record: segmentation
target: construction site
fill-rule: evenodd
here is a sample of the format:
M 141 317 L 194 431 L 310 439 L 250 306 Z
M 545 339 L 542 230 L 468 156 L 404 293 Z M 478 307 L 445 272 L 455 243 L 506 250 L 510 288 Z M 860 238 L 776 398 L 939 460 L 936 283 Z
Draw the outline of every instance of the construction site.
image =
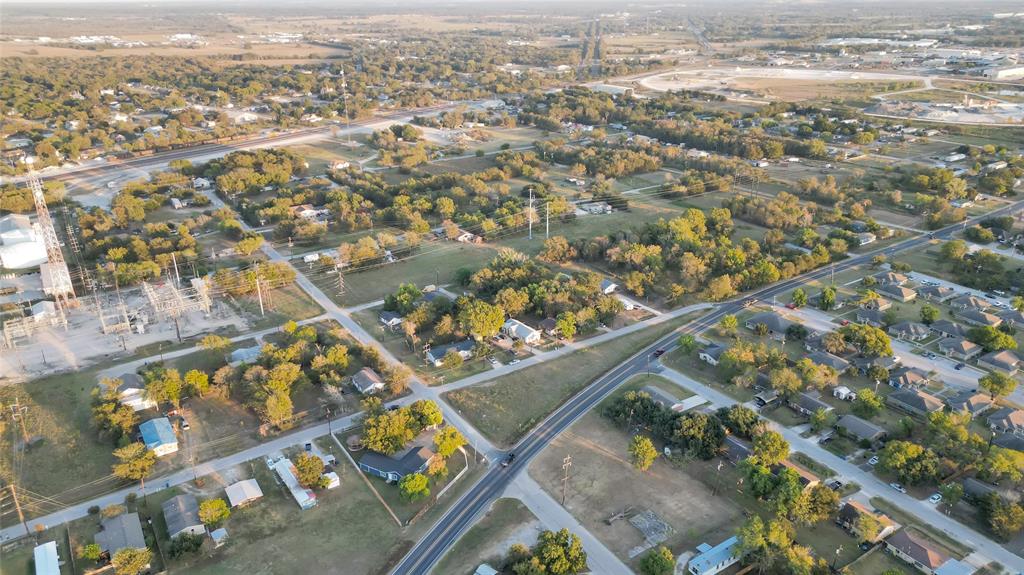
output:
M 71 225 L 64 226 L 65 238 L 59 237 L 37 177 L 27 181 L 36 205 L 36 222 L 21 213 L 0 217 L 0 261 L 4 274 L 0 278 L 0 304 L 3 308 L 0 324 L 0 383 L 19 382 L 49 374 L 78 369 L 102 361 L 133 354 L 142 347 L 156 354 L 198 334 L 243 332 L 249 324 L 229 304 L 218 302 L 204 277 L 183 277 L 177 265 L 155 281 L 128 288 L 102 285 L 80 264 L 72 274 L 64 257 L 64 247 L 77 254 L 77 239 Z

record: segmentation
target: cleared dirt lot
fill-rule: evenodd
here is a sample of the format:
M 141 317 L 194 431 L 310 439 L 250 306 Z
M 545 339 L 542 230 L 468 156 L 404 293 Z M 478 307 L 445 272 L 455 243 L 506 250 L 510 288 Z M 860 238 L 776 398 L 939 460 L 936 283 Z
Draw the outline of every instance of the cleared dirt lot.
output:
M 681 472 L 660 457 L 646 473 L 632 468 L 626 450 L 629 436 L 598 413 L 591 412 L 557 438 L 530 466 L 530 474 L 554 497 L 561 498 L 562 462 L 567 453 L 573 456 L 565 506 L 584 526 L 618 556 L 628 562 L 628 550 L 645 542 L 641 532 L 626 520 L 619 520 L 608 526 L 604 519 L 629 507 L 636 511 L 653 510 L 676 531 L 665 543 L 676 553 L 692 548 L 704 541 L 715 543 L 731 535 L 742 520 L 742 510 L 727 497 L 714 497 L 709 486 L 693 475 Z

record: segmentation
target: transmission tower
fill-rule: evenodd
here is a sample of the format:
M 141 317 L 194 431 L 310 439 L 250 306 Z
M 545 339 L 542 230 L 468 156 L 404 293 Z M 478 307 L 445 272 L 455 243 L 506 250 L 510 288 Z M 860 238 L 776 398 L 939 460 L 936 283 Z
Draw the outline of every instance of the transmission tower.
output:
M 42 184 L 31 170 L 28 175 L 28 183 L 33 196 L 39 223 L 44 238 L 48 264 L 44 273 L 48 273 L 50 282 L 50 292 L 54 297 L 63 314 L 73 307 L 77 307 L 78 303 L 68 268 L 45 199 Z

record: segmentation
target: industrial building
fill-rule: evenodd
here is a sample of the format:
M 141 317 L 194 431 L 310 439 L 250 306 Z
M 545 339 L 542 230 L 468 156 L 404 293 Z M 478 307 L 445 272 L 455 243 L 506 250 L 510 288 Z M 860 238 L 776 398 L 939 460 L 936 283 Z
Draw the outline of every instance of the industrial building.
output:
M 47 261 L 47 253 L 44 238 L 35 225 L 32 224 L 28 216 L 23 214 L 10 214 L 0 218 L 0 267 L 11 269 L 23 269 L 36 267 Z

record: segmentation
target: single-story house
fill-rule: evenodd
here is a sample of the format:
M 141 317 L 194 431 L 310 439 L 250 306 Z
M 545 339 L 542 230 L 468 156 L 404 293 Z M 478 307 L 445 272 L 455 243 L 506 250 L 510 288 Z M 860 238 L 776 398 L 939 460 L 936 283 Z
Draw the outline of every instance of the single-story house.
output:
M 1024 326 L 1024 313 L 1021 312 L 1014 309 L 1007 309 L 996 314 L 998 317 L 1011 326 Z
M 744 324 L 747 329 L 756 330 L 757 326 L 762 324 L 766 326 L 768 330 L 768 335 L 774 339 L 785 340 L 787 329 L 795 323 L 785 318 L 776 313 L 770 311 L 756 314 L 748 319 Z
M 289 491 L 301 509 L 306 510 L 311 508 L 317 505 L 317 498 L 313 491 L 302 486 L 297 477 L 297 472 L 292 462 L 287 458 L 282 458 L 270 465 L 285 486 Z
M 59 556 L 56 541 L 51 541 L 37 546 L 33 550 L 34 564 L 34 571 L 36 575 L 61 575 Z
M 461 341 L 449 344 L 433 347 L 426 352 L 426 361 L 436 367 L 442 366 L 445 355 L 450 351 L 456 352 L 465 360 L 471 358 L 476 345 L 474 340 L 468 338 Z
M 947 301 L 954 297 L 956 293 L 955 290 L 946 286 L 925 286 L 917 288 L 918 296 L 928 301 L 942 303 Z
M 996 434 L 992 440 L 992 444 L 1005 449 L 1009 449 L 1017 451 L 1024 452 L 1024 437 L 1011 434 Z
M 733 435 L 726 435 L 723 446 L 725 456 L 732 464 L 737 464 L 741 461 L 746 460 L 752 453 L 752 448 L 750 444 L 740 439 Z
M 530 345 L 534 345 L 540 343 L 541 339 L 541 332 L 513 318 L 508 318 L 500 329 L 502 333 L 510 337 L 514 340 L 518 340 Z
M 926 416 L 934 412 L 942 410 L 944 405 L 942 401 L 936 397 L 926 392 L 915 389 L 901 389 L 887 396 L 886 403 L 904 411 L 922 416 Z
M 804 356 L 817 365 L 822 365 L 830 367 L 834 369 L 839 373 L 843 373 L 850 368 L 850 362 L 838 356 L 832 354 L 826 351 L 819 351 L 811 351 Z
M 998 492 L 998 487 L 974 478 L 969 477 L 962 480 L 962 485 L 965 499 L 972 501 L 979 501 L 984 499 L 992 493 Z
M 157 407 L 157 402 L 148 398 L 144 383 L 141 377 L 135 373 L 125 373 L 118 378 L 121 382 L 116 389 L 119 402 L 123 405 L 129 406 L 135 411 L 140 411 L 148 409 L 153 409 Z
M 263 494 L 261 489 L 256 479 L 252 478 L 245 480 L 239 481 L 226 487 L 225 492 L 231 507 L 244 507 L 256 500 L 262 498 Z
M 935 332 L 944 337 L 959 337 L 964 338 L 967 334 L 967 330 L 963 328 L 960 324 L 945 319 L 941 319 L 934 322 L 930 325 L 930 329 Z
M 779 396 L 778 392 L 772 389 L 767 389 L 756 394 L 753 398 L 758 407 L 763 407 L 777 401 Z
M 737 536 L 733 536 L 713 547 L 704 542 L 697 547 L 697 554 L 689 560 L 687 570 L 692 575 L 714 575 L 728 568 L 740 560 L 740 543 Z
M 816 396 L 805 392 L 801 392 L 793 396 L 788 400 L 787 405 L 795 411 L 804 415 L 811 415 L 820 410 L 827 412 L 833 410 L 833 407 Z
M 820 483 L 821 479 L 815 473 L 804 467 L 788 459 L 787 459 L 776 465 L 771 467 L 771 472 L 777 476 L 785 469 L 790 469 L 798 474 L 800 486 L 805 490 L 809 489 Z
M 549 317 L 542 320 L 539 324 L 539 328 L 547 335 L 555 338 L 558 334 L 557 319 Z
M 646 385 L 640 390 L 649 395 L 654 403 L 665 409 L 676 411 L 681 411 L 682 405 L 679 399 L 670 393 L 652 385 Z
M 964 390 L 954 395 L 946 398 L 947 404 L 952 411 L 970 414 L 972 417 L 984 411 L 993 405 L 990 395 L 983 393 L 974 392 L 969 390 Z
M 982 347 L 962 337 L 957 336 L 955 337 L 944 338 L 938 342 L 938 348 L 940 352 L 949 357 L 960 360 L 966 361 L 978 355 L 983 351 Z
M 101 552 L 113 556 L 117 551 L 128 548 L 139 549 L 146 549 L 146 544 L 138 513 L 124 513 L 115 517 L 103 519 L 101 523 L 101 529 L 94 537 L 94 541 L 100 548 Z
M 610 279 L 604 277 L 600 284 L 600 289 L 603 294 L 608 295 L 612 294 L 618 289 L 619 285 Z
M 389 311 L 382 311 L 378 317 L 380 323 L 384 326 L 392 330 L 398 328 L 403 323 L 403 317 L 395 312 Z
M 882 513 L 876 513 L 856 501 L 849 500 L 839 510 L 836 522 L 843 528 L 852 534 L 871 543 L 875 543 L 886 538 L 896 530 L 896 524 L 886 515 Z M 867 516 L 875 519 L 879 526 L 879 531 L 874 536 L 862 534 L 859 530 L 861 516 Z
M 994 432 L 1014 435 L 1024 437 L 1024 410 L 1016 409 L 1008 407 L 1004 407 L 997 410 L 987 417 L 987 421 L 990 428 Z
M 390 456 L 375 452 L 368 452 L 360 458 L 358 465 L 363 472 L 380 477 L 391 483 L 397 482 L 407 475 L 424 472 L 436 455 L 431 449 L 425 446 L 418 446 L 407 450 L 403 453 Z
M 943 551 L 938 549 L 929 541 L 903 528 L 889 537 L 885 542 L 886 550 L 901 560 L 912 565 L 927 575 L 934 575 L 941 566 L 952 558 Z
M 182 494 L 169 499 L 162 504 L 162 508 L 169 538 L 173 539 L 178 536 L 185 533 L 196 535 L 202 535 L 206 534 L 206 528 L 199 516 L 199 504 L 195 496 L 190 494 Z
M 834 426 L 842 434 L 850 437 L 859 441 L 867 441 L 873 443 L 884 439 L 887 434 L 886 430 L 857 416 L 850 414 L 846 414 L 839 418 Z
M 873 276 L 878 285 L 891 285 L 902 286 L 910 279 L 905 275 L 890 271 L 882 272 Z
M 437 301 L 451 301 L 451 298 L 443 292 L 435 289 L 428 289 L 428 291 L 424 291 L 421 297 L 417 300 L 416 305 L 431 304 Z
M 978 358 L 978 366 L 1008 375 L 1013 375 L 1018 371 L 1021 360 L 1015 352 L 1008 350 L 1001 350 L 988 353 Z
M 472 575 L 497 575 L 500 573 L 488 564 L 485 563 L 478 566 Z
M 915 367 L 902 367 L 895 370 L 890 371 L 888 384 L 898 389 L 912 388 L 924 385 L 929 382 L 929 377 L 927 373 L 920 369 Z
M 885 311 L 891 308 L 893 304 L 890 300 L 880 297 L 874 297 L 860 303 L 860 307 L 865 310 L 875 310 L 881 312 Z
M 876 290 L 879 294 L 900 302 L 909 302 L 913 300 L 917 297 L 917 293 L 915 290 L 899 285 L 891 284 L 877 287 Z
M 990 313 L 974 309 L 968 308 L 958 313 L 958 318 L 965 323 L 976 326 L 991 327 L 996 327 L 1001 324 L 1003 320 L 997 316 Z
M 855 357 L 851 359 L 851 363 L 860 373 L 865 374 L 873 367 L 880 367 L 889 371 L 895 370 L 900 366 L 900 362 L 895 358 L 891 356 L 880 356 L 875 358 L 865 357 Z
M 986 301 L 972 295 L 963 295 L 949 301 L 949 305 L 956 310 L 963 311 L 971 308 L 982 312 L 992 306 Z
M 906 341 L 920 341 L 926 339 L 931 333 L 930 329 L 925 325 L 921 323 L 908 321 L 902 321 L 889 326 L 887 330 L 890 335 Z
M 853 390 L 846 386 L 839 386 L 833 389 L 833 397 L 837 398 L 844 401 L 852 401 L 856 399 L 857 395 Z
M 379 374 L 370 367 L 364 367 L 352 376 L 352 386 L 360 393 L 366 395 L 374 394 L 384 390 L 386 386 L 384 381 Z
M 149 450 L 153 451 L 158 457 L 174 453 L 178 451 L 178 443 L 175 432 L 172 425 L 167 417 L 160 417 L 143 422 L 139 427 L 142 437 L 143 442 Z
M 717 366 L 721 356 L 728 348 L 718 343 L 711 343 L 699 351 L 698 355 L 701 360 L 713 366 Z
M 876 309 L 866 309 L 862 308 L 857 310 L 855 318 L 856 322 L 878 328 L 884 327 L 885 323 L 884 313 Z

